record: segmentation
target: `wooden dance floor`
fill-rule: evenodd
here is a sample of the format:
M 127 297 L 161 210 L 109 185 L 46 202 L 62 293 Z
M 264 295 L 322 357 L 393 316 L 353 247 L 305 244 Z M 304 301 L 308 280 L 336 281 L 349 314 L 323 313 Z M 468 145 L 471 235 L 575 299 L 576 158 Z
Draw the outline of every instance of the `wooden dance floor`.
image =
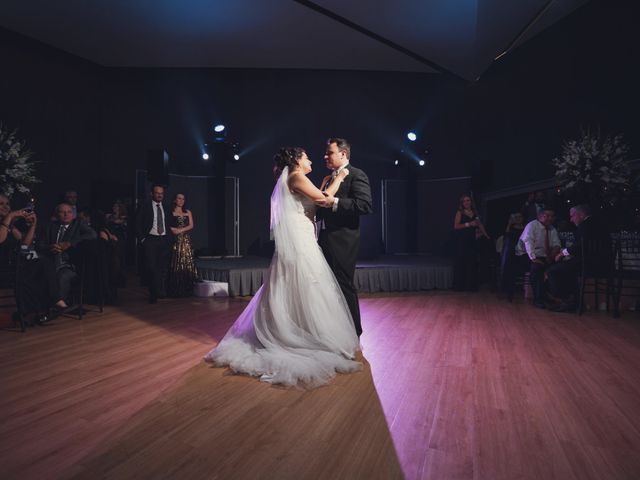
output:
M 580 316 L 539 311 L 523 302 L 510 304 L 488 293 L 462 294 L 445 291 L 364 296 L 361 301 L 363 317 L 363 372 L 338 376 L 331 385 L 310 391 L 280 388 L 205 365 L 200 359 L 223 334 L 247 303 L 247 298 L 161 300 L 158 305 L 148 305 L 141 290 L 128 291 L 121 307 L 108 307 L 104 314 L 90 313 L 81 321 L 69 317 L 24 333 L 0 331 L 1 384 L 0 461 L 2 479 L 313 479 L 609 479 L 640 479 L 640 318 L 628 311 L 618 320 L 599 312 Z

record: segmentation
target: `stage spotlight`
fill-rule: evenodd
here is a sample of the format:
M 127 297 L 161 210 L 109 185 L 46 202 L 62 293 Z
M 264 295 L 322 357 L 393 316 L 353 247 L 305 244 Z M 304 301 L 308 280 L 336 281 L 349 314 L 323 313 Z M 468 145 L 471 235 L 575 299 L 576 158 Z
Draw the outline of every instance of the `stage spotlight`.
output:
M 205 152 L 205 153 L 202 154 L 202 159 L 204 160 L 208 160 L 209 158 L 209 154 Z
M 394 165 L 397 166 L 399 165 L 399 160 L 396 159 L 394 162 Z
M 417 138 L 417 135 L 413 132 L 409 132 L 407 135 L 407 137 L 410 141 L 415 142 Z
M 418 162 L 420 166 L 424 166 L 425 165 L 425 161 L 423 160 L 419 160 L 419 162 Z
M 223 132 L 225 130 L 225 126 L 223 124 L 219 124 L 214 127 L 214 132 L 219 133 Z
M 234 154 L 233 157 L 235 161 L 238 161 L 240 158 L 241 157 L 237 154 Z

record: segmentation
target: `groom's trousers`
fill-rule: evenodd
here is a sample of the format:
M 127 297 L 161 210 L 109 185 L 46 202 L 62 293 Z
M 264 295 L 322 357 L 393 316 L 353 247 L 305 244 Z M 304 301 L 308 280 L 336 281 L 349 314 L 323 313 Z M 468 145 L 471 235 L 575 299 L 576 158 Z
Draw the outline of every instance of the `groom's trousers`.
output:
M 357 335 L 360 336 L 362 332 L 359 304 L 357 290 L 354 284 L 354 280 L 357 256 L 359 248 L 359 233 L 350 235 L 348 239 L 337 231 L 332 232 L 325 230 L 320 230 L 319 243 L 323 251 L 325 257 L 337 280 L 346 301 L 352 317 Z

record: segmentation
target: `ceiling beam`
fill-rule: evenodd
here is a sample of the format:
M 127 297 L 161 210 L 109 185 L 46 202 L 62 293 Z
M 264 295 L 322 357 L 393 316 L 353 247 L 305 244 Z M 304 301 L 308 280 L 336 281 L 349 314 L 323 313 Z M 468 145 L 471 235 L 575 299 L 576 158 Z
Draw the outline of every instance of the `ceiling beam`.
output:
M 293 1 L 344 25 L 352 29 L 409 57 L 417 61 L 442 74 L 457 80 L 467 83 L 467 80 L 442 66 L 380 35 L 374 32 L 311 1 L 307 0 L 293 0 Z
M 527 32 L 533 25 L 539 21 L 539 20 L 554 2 L 556 0 L 548 0 L 546 3 L 522 29 L 518 33 L 516 36 L 501 53 L 494 58 L 494 62 L 511 51 L 517 43 Z

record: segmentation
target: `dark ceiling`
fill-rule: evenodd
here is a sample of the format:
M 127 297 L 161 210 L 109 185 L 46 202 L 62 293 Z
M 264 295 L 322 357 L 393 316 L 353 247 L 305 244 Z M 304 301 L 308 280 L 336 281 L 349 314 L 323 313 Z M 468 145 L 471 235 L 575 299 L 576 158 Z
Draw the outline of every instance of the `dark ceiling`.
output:
M 510 44 L 515 48 L 584 4 L 586 0 L 319 0 L 313 2 L 302 0 L 3 0 L 0 4 L 0 26 L 27 36 L 105 66 L 150 67 L 209 67 L 334 69 L 415 72 L 445 72 L 470 80 L 478 78 Z

